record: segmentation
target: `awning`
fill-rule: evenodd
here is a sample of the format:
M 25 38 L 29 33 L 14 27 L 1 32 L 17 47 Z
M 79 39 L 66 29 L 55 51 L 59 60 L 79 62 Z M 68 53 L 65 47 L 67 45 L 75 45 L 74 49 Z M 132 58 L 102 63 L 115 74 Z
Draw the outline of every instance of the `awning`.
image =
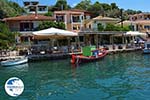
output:
M 35 37 L 36 38 L 58 38 L 65 37 L 78 36 L 78 33 L 73 32 L 65 30 L 54 28 L 50 28 L 46 29 L 38 31 L 33 32 L 33 34 Z
M 127 34 L 125 35 L 136 36 L 140 36 L 138 35 L 142 36 L 146 36 L 146 33 L 142 33 L 137 31 L 130 31 L 125 33 Z

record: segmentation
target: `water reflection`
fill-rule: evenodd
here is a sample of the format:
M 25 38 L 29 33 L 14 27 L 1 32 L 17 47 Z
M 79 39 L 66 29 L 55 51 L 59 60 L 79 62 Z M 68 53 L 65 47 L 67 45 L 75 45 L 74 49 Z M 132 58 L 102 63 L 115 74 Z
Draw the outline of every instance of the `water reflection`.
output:
M 27 62 L 26 64 L 16 65 L 15 66 L 3 67 L 3 70 L 7 70 L 7 71 L 11 70 L 20 71 L 28 71 L 28 68 L 29 66 Z

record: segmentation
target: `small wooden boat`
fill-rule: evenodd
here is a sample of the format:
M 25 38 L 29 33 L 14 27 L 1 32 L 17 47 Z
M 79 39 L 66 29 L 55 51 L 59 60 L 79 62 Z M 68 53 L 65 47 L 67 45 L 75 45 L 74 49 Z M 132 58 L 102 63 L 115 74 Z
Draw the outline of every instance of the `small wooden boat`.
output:
M 74 64 L 84 63 L 89 62 L 96 61 L 106 56 L 108 52 L 105 50 L 96 55 L 92 56 L 85 56 L 81 54 L 82 55 L 75 55 L 73 54 L 71 59 L 71 63 Z
M 150 42 L 145 42 L 144 45 L 143 53 L 146 54 L 150 54 Z
M 4 66 L 10 66 L 23 64 L 28 62 L 28 58 L 26 57 L 21 57 L 23 58 L 18 58 L 4 61 L 1 61 L 1 65 Z

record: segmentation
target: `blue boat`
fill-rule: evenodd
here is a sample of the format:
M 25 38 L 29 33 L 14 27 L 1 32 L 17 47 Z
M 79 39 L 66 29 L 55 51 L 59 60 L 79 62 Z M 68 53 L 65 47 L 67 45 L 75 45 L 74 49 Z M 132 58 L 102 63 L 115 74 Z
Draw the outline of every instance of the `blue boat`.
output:
M 1 66 L 11 66 L 23 64 L 28 62 L 28 57 L 21 57 L 23 58 L 18 58 L 4 61 L 1 61 Z
M 145 42 L 143 52 L 145 54 L 150 54 L 150 42 Z

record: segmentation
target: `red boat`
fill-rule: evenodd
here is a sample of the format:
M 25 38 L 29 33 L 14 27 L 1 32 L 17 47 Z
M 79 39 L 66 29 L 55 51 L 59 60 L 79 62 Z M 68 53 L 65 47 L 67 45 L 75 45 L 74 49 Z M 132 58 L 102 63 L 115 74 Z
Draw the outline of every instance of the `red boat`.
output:
M 74 64 L 84 63 L 89 62 L 96 61 L 106 56 L 108 52 L 105 50 L 103 51 L 102 51 L 96 55 L 92 56 L 85 56 L 81 54 L 82 55 L 78 55 L 72 54 L 71 63 Z

